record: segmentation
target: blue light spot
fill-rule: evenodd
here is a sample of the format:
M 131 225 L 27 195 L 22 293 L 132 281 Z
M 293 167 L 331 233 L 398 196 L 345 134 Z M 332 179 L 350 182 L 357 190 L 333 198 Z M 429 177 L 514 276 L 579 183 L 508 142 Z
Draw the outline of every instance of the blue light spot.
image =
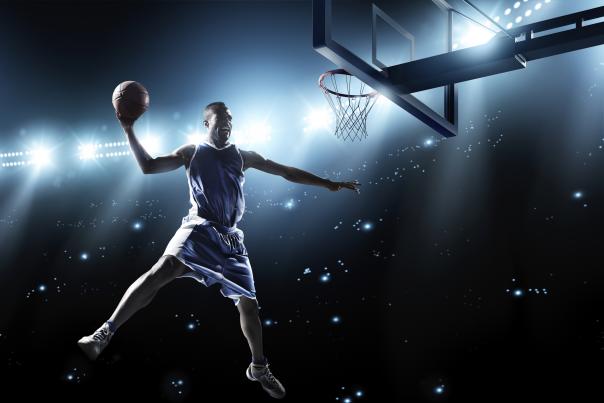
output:
M 427 147 L 429 147 L 433 145 L 434 144 L 434 140 L 432 139 L 428 139 L 424 141 L 424 145 Z
M 38 291 L 43 292 L 46 290 L 46 286 L 44 284 L 40 284 L 38 287 Z
M 82 252 L 80 256 L 81 260 L 88 260 L 89 255 L 88 254 L 84 252 L 83 254 Z
M 364 391 L 358 390 L 355 392 L 355 396 L 358 397 L 362 397 L 364 395 L 363 392 Z
M 189 322 L 187 325 L 187 329 L 190 330 L 195 330 L 196 326 L 196 323 L 194 322 Z
M 331 277 L 330 273 L 324 273 L 326 274 L 322 274 L 319 279 L 320 281 L 320 282 L 324 283 L 329 282 Z
M 142 223 L 137 221 L 133 223 L 132 228 L 137 231 L 142 229 L 143 226 Z
M 267 319 L 264 321 L 264 325 L 268 327 L 268 326 L 272 326 L 273 325 L 273 321 L 271 319 Z
M 350 398 L 347 398 L 343 399 L 343 402 L 346 403 L 351 403 L 352 401 L 352 399 Z
M 284 203 L 284 207 L 289 210 L 293 209 L 295 205 L 295 203 L 293 199 L 290 199 Z
M 365 222 L 362 226 L 362 229 L 365 231 L 369 231 L 373 229 L 373 223 L 369 222 Z
M 583 198 L 584 195 L 582 191 L 577 191 L 573 193 L 573 198 L 578 200 L 579 199 Z
M 331 318 L 331 322 L 335 324 L 339 324 L 341 322 L 341 318 L 340 317 L 336 315 Z
M 523 295 L 524 294 L 522 289 L 516 289 L 515 291 L 514 289 L 513 295 L 516 297 L 522 297 Z
M 440 385 L 441 386 L 437 386 L 434 390 L 434 391 L 436 394 L 440 394 L 444 393 L 444 386 Z

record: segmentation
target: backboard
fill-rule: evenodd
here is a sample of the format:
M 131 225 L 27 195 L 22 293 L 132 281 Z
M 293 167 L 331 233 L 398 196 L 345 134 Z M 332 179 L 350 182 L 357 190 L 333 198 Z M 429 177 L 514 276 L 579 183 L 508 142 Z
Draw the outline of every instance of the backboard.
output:
M 530 61 L 604 44 L 604 7 L 599 1 L 565 2 L 576 4 L 575 9 L 568 9 L 568 4 L 556 5 L 557 12 L 543 19 L 552 9 L 550 0 L 495 2 L 476 0 L 418 0 L 390 1 L 386 0 L 364 1 L 313 0 L 313 48 L 341 69 L 354 76 L 442 135 L 448 137 L 457 135 L 457 104 L 456 83 L 525 68 Z M 444 86 L 443 115 L 418 99 L 415 93 Z M 398 36 L 390 50 L 385 52 L 381 40 L 384 27 Z M 460 16 L 466 25 L 460 39 L 454 38 L 456 26 L 453 20 Z M 337 27 L 343 17 L 347 30 L 338 36 Z M 366 43 L 368 37 L 370 52 L 354 47 Z M 355 19 L 360 9 L 365 19 Z M 358 34 L 370 26 L 370 34 Z M 392 56 L 406 59 L 392 62 Z M 439 42 L 445 45 L 439 50 Z
M 412 94 L 429 88 L 416 91 L 409 91 L 388 79 L 387 72 L 390 67 L 448 52 L 453 51 L 453 16 L 450 5 L 445 0 L 407 0 L 403 1 L 389 0 L 313 0 L 314 31 L 313 36 L 313 45 L 316 50 L 335 64 L 359 79 L 433 129 L 445 136 L 450 137 L 457 134 L 457 95 L 454 83 L 441 86 L 442 105 L 437 108 L 429 106 Z

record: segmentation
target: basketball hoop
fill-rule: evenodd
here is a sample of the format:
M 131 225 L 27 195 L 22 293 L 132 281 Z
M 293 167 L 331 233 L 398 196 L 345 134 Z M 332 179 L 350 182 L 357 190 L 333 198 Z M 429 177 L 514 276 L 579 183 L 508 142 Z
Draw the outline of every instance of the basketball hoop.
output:
M 336 137 L 344 140 L 359 141 L 367 137 L 366 121 L 368 115 L 375 103 L 378 92 L 374 91 L 368 92 L 369 87 L 364 83 L 342 69 L 328 71 L 320 76 L 319 81 L 319 85 L 336 116 L 336 124 L 335 133 Z

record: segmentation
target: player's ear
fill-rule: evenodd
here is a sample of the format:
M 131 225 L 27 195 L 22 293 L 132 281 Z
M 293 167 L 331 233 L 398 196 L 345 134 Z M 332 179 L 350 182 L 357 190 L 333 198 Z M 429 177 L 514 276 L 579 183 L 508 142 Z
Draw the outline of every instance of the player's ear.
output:
M 202 123 L 204 127 L 208 128 L 209 126 L 209 124 L 207 120 L 203 120 L 203 121 Z

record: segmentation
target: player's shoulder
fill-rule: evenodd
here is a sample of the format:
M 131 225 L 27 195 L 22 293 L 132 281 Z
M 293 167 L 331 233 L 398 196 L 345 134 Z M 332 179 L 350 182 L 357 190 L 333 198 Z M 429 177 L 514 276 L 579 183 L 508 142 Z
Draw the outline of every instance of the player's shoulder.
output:
M 251 150 L 244 150 L 240 148 L 238 148 L 239 152 L 247 156 L 252 157 L 261 157 L 261 155 L 255 151 Z
M 256 164 L 265 160 L 265 158 L 261 155 L 255 151 L 249 150 L 245 150 L 238 148 L 241 155 L 243 159 L 244 165 L 244 170 L 250 167 L 254 167 Z
M 196 149 L 196 145 L 191 143 L 189 144 L 185 144 L 177 148 L 174 153 L 182 157 L 187 163 L 191 160 Z
M 196 148 L 196 145 L 192 143 L 188 143 L 190 144 L 184 144 L 178 148 L 177 147 L 176 153 L 186 155 L 184 154 L 188 154 L 192 155 Z

